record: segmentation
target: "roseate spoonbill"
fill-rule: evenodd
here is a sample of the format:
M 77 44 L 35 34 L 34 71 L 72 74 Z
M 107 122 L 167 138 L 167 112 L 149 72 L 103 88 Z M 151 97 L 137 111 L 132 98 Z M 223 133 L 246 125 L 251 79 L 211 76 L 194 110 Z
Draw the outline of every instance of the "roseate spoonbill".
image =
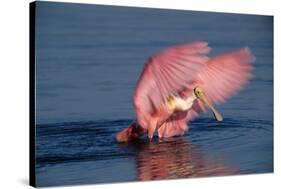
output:
M 123 130 L 116 135 L 116 139 L 120 142 L 129 141 L 146 133 L 151 141 L 156 130 L 159 138 L 183 135 L 188 129 L 188 122 L 198 116 L 200 112 L 206 111 L 209 107 L 217 121 L 223 121 L 223 116 L 214 108 L 214 103 L 221 103 L 243 88 L 252 75 L 252 64 L 254 57 L 248 48 L 243 48 L 210 58 L 206 54 L 211 50 L 207 42 L 199 41 L 180 45 L 166 49 L 162 52 L 156 54 L 149 58 L 138 81 L 134 92 L 133 99 L 136 115 L 136 122 L 132 123 L 129 127 Z

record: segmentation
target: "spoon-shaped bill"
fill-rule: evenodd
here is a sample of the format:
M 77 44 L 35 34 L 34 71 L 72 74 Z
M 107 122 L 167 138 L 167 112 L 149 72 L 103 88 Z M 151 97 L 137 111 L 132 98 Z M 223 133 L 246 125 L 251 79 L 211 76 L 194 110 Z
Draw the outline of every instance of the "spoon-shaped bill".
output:
M 215 118 L 216 118 L 217 121 L 223 121 L 223 117 L 216 109 L 207 99 L 205 96 L 203 96 L 199 99 L 201 100 L 211 109 L 213 113 Z

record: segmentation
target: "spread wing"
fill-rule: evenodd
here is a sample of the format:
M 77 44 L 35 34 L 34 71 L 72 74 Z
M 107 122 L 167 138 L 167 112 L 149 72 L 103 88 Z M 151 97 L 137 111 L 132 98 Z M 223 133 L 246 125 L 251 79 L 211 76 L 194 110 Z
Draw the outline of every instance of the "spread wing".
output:
M 252 76 L 253 63 L 252 63 L 255 59 L 254 57 L 248 48 L 243 48 L 236 51 L 231 52 L 220 55 L 210 59 L 205 67 L 198 73 L 193 82 L 193 86 L 200 85 L 203 89 L 206 95 L 211 102 L 216 103 L 222 103 L 242 89 Z M 187 114 L 187 121 L 189 121 L 196 117 L 201 112 L 206 110 L 205 106 L 200 100 L 196 100 L 191 110 Z
M 160 106 L 170 94 L 177 94 L 191 81 L 201 68 L 205 66 L 206 62 L 210 59 L 206 55 L 210 49 L 206 42 L 194 42 L 192 43 L 184 44 L 170 48 L 151 57 L 146 64 L 141 75 L 139 79 L 135 90 L 133 99 L 137 117 L 137 120 L 140 125 L 145 126 L 146 124 L 146 117 L 148 117 L 154 112 L 158 110 Z

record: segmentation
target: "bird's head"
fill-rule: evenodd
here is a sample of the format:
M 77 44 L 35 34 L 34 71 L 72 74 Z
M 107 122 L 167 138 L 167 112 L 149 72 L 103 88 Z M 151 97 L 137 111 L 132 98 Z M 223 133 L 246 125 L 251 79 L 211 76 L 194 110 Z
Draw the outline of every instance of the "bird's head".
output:
M 197 99 L 201 100 L 203 103 L 211 109 L 217 121 L 222 121 L 223 119 L 222 115 L 220 114 L 208 99 L 205 94 L 204 89 L 199 86 L 198 86 L 194 88 L 194 93 Z
M 200 99 L 200 98 L 204 98 L 205 95 L 202 88 L 200 87 L 196 87 L 194 90 L 195 96 Z

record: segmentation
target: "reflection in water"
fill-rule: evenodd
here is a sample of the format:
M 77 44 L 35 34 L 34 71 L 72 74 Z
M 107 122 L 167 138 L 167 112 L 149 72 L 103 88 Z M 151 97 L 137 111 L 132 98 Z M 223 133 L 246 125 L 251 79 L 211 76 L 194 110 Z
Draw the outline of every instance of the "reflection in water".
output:
M 220 157 L 213 160 L 208 160 L 206 156 L 195 146 L 189 143 L 185 140 L 181 138 L 173 138 L 157 143 L 150 142 L 150 143 L 140 141 L 135 144 L 138 149 L 138 153 L 136 157 L 137 169 L 137 180 L 153 180 L 157 179 L 197 177 L 210 176 L 216 176 L 231 175 L 235 174 L 235 169 L 225 164 L 224 159 Z

